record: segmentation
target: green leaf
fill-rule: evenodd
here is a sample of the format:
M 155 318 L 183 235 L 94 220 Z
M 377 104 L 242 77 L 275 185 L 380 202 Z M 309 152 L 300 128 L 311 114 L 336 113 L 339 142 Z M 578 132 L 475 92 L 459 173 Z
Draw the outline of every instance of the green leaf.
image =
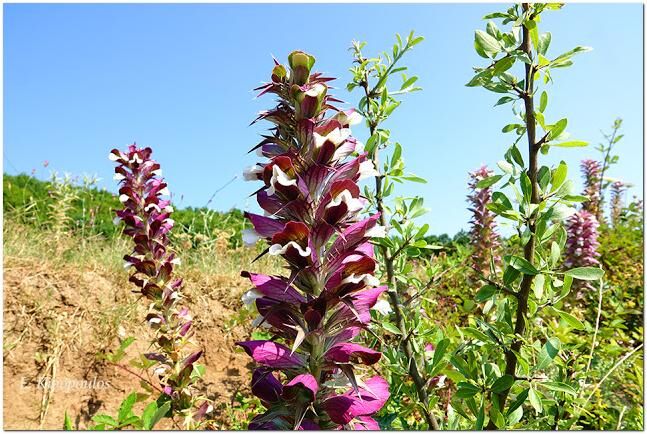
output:
M 383 324 L 382 322 L 382 327 L 389 332 L 398 335 L 402 335 L 402 333 L 398 327 L 393 324 L 389 322 L 384 322 Z
M 557 168 L 553 171 L 552 178 L 552 185 L 553 191 L 560 187 L 566 179 L 568 171 L 567 164 L 563 161 L 561 161 Z
M 549 381 L 540 383 L 540 384 L 550 390 L 567 393 L 577 397 L 577 391 L 571 386 L 565 383 L 561 382 L 552 382 Z
M 551 146 L 560 147 L 584 147 L 588 146 L 588 142 L 584 141 L 567 141 L 565 142 L 555 143 L 551 143 Z
M 445 354 L 450 342 L 449 339 L 443 339 L 436 345 L 432 362 L 432 366 L 434 367 L 438 366 Z
M 548 96 L 546 91 L 542 91 L 542 93 L 540 97 L 540 100 L 539 111 L 543 113 L 547 106 L 548 100 Z
M 566 118 L 564 118 L 560 120 L 550 129 L 549 134 L 548 140 L 552 140 L 556 138 L 563 133 L 567 126 L 567 122 L 568 122 Z
M 470 398 L 476 395 L 481 390 L 476 386 L 466 382 L 458 382 L 458 388 L 456 394 L 457 397 L 465 399 L 466 398 Z
M 103 424 L 111 426 L 117 426 L 118 422 L 112 417 L 108 415 L 104 414 L 98 414 L 100 415 L 95 415 L 92 419 L 95 423 L 99 424 Z
M 522 125 L 518 124 L 508 124 L 502 128 L 502 132 L 505 133 L 507 133 L 515 130 L 518 128 L 523 127 Z
M 64 416 L 64 420 L 63 429 L 66 430 L 74 430 L 73 422 L 72 421 L 67 412 L 66 410 Z
M 148 430 L 152 430 L 159 421 L 169 412 L 170 408 L 170 402 L 166 402 L 160 407 L 156 409 L 156 403 L 151 403 L 155 405 L 154 410 L 151 417 L 144 424 L 144 429 Z M 144 420 L 144 416 L 142 416 L 142 420 Z
M 553 337 L 547 340 L 545 344 L 544 344 L 540 353 L 538 362 L 536 368 L 537 370 L 541 370 L 547 367 L 557 355 L 561 346 L 559 339 Z
M 531 387 L 529 390 L 529 396 L 530 402 L 532 406 L 535 410 L 537 414 L 541 414 L 543 410 L 542 402 L 534 388 Z
M 517 397 L 513 403 L 510 406 L 506 414 L 509 415 L 513 412 L 523 404 L 527 398 L 529 393 L 529 389 L 525 389 L 517 395 Z
M 482 189 L 487 188 L 493 185 L 497 182 L 502 178 L 502 175 L 494 175 L 487 178 L 480 180 L 476 185 L 477 188 Z
M 543 274 L 538 274 L 533 281 L 533 291 L 537 300 L 541 300 L 543 296 L 543 292 L 545 280 L 545 278 Z
M 495 295 L 497 291 L 497 289 L 495 286 L 488 284 L 479 289 L 475 296 L 475 301 L 480 303 L 486 301 Z
M 585 328 L 584 324 L 574 316 L 566 312 L 565 312 L 558 310 L 559 316 L 570 326 L 575 329 L 580 330 L 584 330 Z
M 464 333 L 482 342 L 486 343 L 491 341 L 486 334 L 475 328 L 471 327 L 463 327 L 462 329 Z
M 508 96 L 503 96 L 505 97 L 501 97 L 494 106 L 494 107 L 511 102 L 515 100 L 516 98 Z
M 540 54 L 545 55 L 550 45 L 551 39 L 551 34 L 550 32 L 546 32 L 539 37 L 538 45 L 537 49 Z
M 498 393 L 502 392 L 511 388 L 514 383 L 514 378 L 510 375 L 506 374 L 497 379 L 490 388 L 493 393 Z
M 134 405 L 137 399 L 137 393 L 133 392 L 127 396 L 121 404 L 118 413 L 118 421 L 121 422 L 123 421 L 131 414 L 133 405 Z
M 592 267 L 579 267 L 566 271 L 564 275 L 580 280 L 591 281 L 600 279 L 604 275 L 604 271 L 600 268 Z
M 506 261 L 508 261 L 511 267 L 525 274 L 530 275 L 536 275 L 540 272 L 529 262 L 525 259 L 518 256 L 510 255 L 505 257 Z
M 475 43 L 477 47 L 478 47 L 489 56 L 492 57 L 497 54 L 501 50 L 501 46 L 498 40 L 492 36 L 485 32 L 481 30 L 476 30 L 475 35 Z
M 529 203 L 531 198 L 532 192 L 532 185 L 530 180 L 526 172 L 523 172 L 520 177 L 520 182 L 521 188 L 525 201 Z
M 505 419 L 499 410 L 494 406 L 493 405 L 490 409 L 490 416 L 492 420 L 498 429 L 503 430 L 505 429 Z

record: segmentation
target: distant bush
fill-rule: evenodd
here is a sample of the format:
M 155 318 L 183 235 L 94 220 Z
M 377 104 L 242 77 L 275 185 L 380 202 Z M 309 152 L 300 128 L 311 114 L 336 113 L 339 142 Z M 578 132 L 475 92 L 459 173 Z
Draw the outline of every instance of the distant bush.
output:
M 3 202 L 5 213 L 12 212 L 23 222 L 46 227 L 51 224 L 50 219 L 51 208 L 55 205 L 54 183 L 50 181 L 42 181 L 25 174 L 15 175 L 3 174 Z M 85 186 L 79 181 L 73 179 L 74 198 L 68 214 L 70 229 L 89 235 L 98 235 L 110 238 L 120 233 L 121 229 L 113 224 L 114 210 L 122 206 L 115 195 L 103 189 Z M 239 247 L 242 243 L 241 233 L 245 223 L 242 211 L 236 209 L 226 212 L 221 212 L 208 209 L 188 207 L 176 210 L 174 217 L 178 232 L 191 233 L 194 237 L 199 234 L 210 238 L 214 235 L 223 231 L 228 232 L 230 247 Z

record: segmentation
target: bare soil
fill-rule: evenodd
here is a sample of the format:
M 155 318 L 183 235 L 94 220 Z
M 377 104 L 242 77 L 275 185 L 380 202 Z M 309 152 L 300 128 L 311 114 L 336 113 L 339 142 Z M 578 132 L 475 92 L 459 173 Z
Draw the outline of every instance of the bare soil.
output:
M 10 255 L 4 253 L 4 341 L 3 345 L 4 403 L 4 429 L 62 429 L 65 412 L 70 415 L 76 428 L 83 429 L 92 424 L 91 418 L 98 413 L 115 414 L 123 398 L 133 391 L 141 391 L 139 376 L 146 378 L 148 374 L 128 365 L 128 361 L 137 357 L 146 349 L 149 331 L 143 320 L 146 304 L 132 293 L 124 273 L 104 270 L 95 265 L 75 266 L 44 258 Z M 192 289 L 186 300 L 196 320 L 196 339 L 205 352 L 202 363 L 206 365 L 206 374 L 200 388 L 213 400 L 216 413 L 230 402 L 237 390 L 247 393 L 250 365 L 248 356 L 234 349 L 234 342 L 247 337 L 249 332 L 234 320 L 241 315 L 240 295 L 246 288 L 246 281 L 225 276 L 193 273 L 187 276 L 185 287 Z M 134 336 L 136 340 L 118 367 L 98 357 L 103 353 L 116 349 L 126 336 Z M 221 419 L 222 428 L 229 428 L 223 415 L 214 414 L 216 420 Z

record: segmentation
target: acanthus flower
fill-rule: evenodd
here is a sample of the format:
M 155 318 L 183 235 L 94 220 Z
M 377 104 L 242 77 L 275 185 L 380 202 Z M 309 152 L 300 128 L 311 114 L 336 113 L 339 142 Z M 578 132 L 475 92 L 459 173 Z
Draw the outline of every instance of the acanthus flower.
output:
M 591 213 L 595 216 L 599 216 L 601 191 L 600 190 L 601 173 L 602 169 L 600 162 L 595 160 L 587 159 L 581 161 L 581 172 L 584 179 L 584 194 L 589 199 L 583 203 L 583 209 Z
M 477 186 L 479 182 L 495 174 L 485 166 L 482 167 L 473 172 L 468 173 L 470 178 L 468 184 L 470 191 L 468 198 L 470 206 L 468 210 L 472 212 L 470 239 L 473 248 L 472 259 L 472 267 L 478 272 L 486 276 L 490 275 L 490 265 L 493 261 L 495 265 L 499 265 L 501 261 L 499 253 L 500 243 L 499 236 L 496 229 L 495 214 L 487 208 L 487 204 L 491 201 L 492 192 L 490 187 L 480 188 Z
M 627 188 L 627 185 L 621 181 L 616 181 L 611 184 L 610 216 L 611 216 L 611 223 L 615 226 L 619 224 L 623 206 L 623 195 Z
M 377 364 L 382 354 L 352 341 L 371 320 L 370 310 L 376 306 L 379 296 L 386 290 L 374 276 L 376 266 L 371 238 L 385 235 L 376 215 L 360 220 L 359 214 L 366 203 L 357 184 L 360 179 L 378 174 L 361 144 L 352 137 L 350 126 L 362 121 L 355 110 L 340 111 L 331 105 L 338 101 L 328 93 L 327 78 L 311 71 L 315 58 L 298 50 L 289 56 L 289 69 L 275 61 L 271 82 L 259 88 L 260 94 L 275 93 L 280 100 L 274 109 L 262 112 L 257 119 L 270 121 L 275 126 L 253 150 L 268 159 L 247 172 L 246 179 L 257 179 L 264 184 L 256 193 L 257 200 L 265 215 L 245 213 L 253 228 L 244 235 L 250 243 L 262 238 L 268 245 L 265 253 L 281 257 L 287 262 L 288 276 L 270 276 L 242 271 L 254 287 L 242 297 L 246 303 L 254 303 L 260 315 L 254 324 L 269 329 L 273 336 L 272 340 L 252 341 L 238 343 L 259 365 L 252 377 L 252 392 L 261 399 L 268 410 L 250 423 L 249 429 L 380 429 L 372 417 L 389 398 L 388 384 L 380 377 L 364 378 L 365 371 L 358 366 Z M 337 112 L 333 117 L 326 117 L 329 110 Z
M 199 427 L 210 405 L 205 398 L 196 396 L 192 374 L 203 352 L 193 343 L 193 319 L 186 307 L 182 306 L 182 279 L 173 276 L 174 266 L 181 262 L 168 248 L 169 243 L 168 234 L 175 224 L 171 216 L 173 209 L 169 201 L 160 196 L 169 195 L 167 185 L 161 177 L 160 165 L 151 158 L 152 148 L 140 148 L 133 144 L 123 152 L 113 148 L 108 158 L 117 163 L 115 179 L 119 179 L 119 199 L 124 208 L 116 211 L 115 223 L 123 221 L 125 225 L 124 234 L 132 238 L 135 245 L 132 253 L 124 256 L 124 266 L 132 271 L 129 280 L 150 303 L 146 321 L 155 332 L 152 351 L 144 355 L 149 360 L 157 362 L 153 369 L 166 400 L 170 400 L 173 412 L 181 414 L 185 419 L 185 425 L 190 428 Z

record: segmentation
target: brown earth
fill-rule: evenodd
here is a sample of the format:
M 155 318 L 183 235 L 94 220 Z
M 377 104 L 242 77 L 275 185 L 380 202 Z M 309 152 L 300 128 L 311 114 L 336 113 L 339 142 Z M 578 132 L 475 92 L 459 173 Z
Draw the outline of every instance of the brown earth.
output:
M 149 374 L 127 364 L 146 350 L 150 330 L 143 322 L 146 308 L 145 303 L 132 293 L 123 270 L 117 272 L 93 262 L 71 264 L 56 257 L 36 257 L 26 254 L 8 254 L 5 247 L 4 264 L 4 322 L 3 363 L 4 429 L 62 429 L 65 412 L 69 414 L 76 428 L 82 429 L 92 425 L 91 417 L 99 413 L 116 414 L 120 403 L 130 392 L 142 390 L 139 377 L 147 378 Z M 200 388 L 214 402 L 214 416 L 218 427 L 229 428 L 227 414 L 235 404 L 233 398 L 237 391 L 247 392 L 250 375 L 249 357 L 234 348 L 234 342 L 248 337 L 250 330 L 240 324 L 248 324 L 246 309 L 241 309 L 240 296 L 247 286 L 243 279 L 232 279 L 231 274 L 220 275 L 188 270 L 186 275 L 187 303 L 196 320 L 196 335 L 199 345 L 205 350 L 202 362 L 207 369 Z M 116 366 L 98 356 L 115 349 L 126 336 L 136 337 L 135 343 L 128 348 L 126 357 Z M 54 387 L 45 387 L 50 378 L 56 382 Z M 161 424 L 159 428 L 172 427 Z

